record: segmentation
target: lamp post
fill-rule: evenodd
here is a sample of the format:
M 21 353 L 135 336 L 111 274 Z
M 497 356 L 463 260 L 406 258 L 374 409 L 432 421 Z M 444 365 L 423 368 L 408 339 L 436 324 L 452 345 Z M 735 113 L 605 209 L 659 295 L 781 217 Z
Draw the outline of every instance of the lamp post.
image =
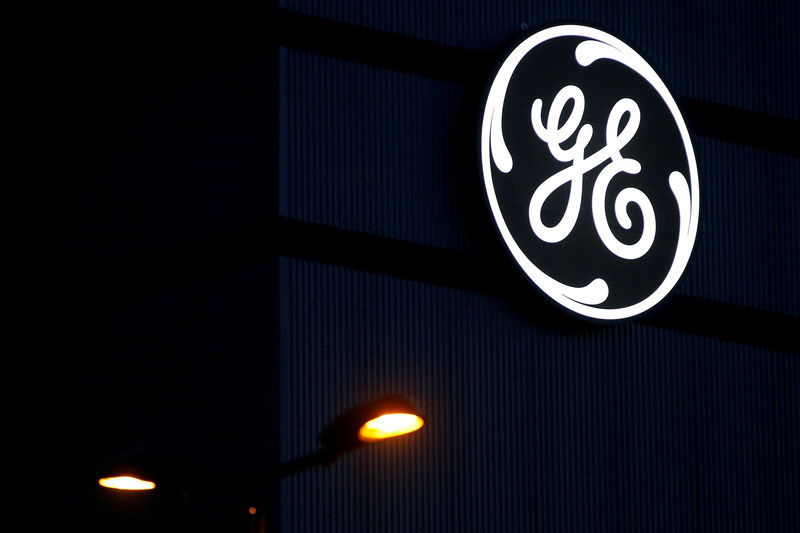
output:
M 129 458 L 118 463 L 98 480 L 99 485 L 108 489 L 130 491 L 150 491 L 162 485 L 176 487 L 186 493 L 232 487 L 249 489 L 251 494 L 263 496 L 268 484 L 311 468 L 331 464 L 343 454 L 365 445 L 411 433 L 421 428 L 425 421 L 409 401 L 399 396 L 384 396 L 354 407 L 334 419 L 319 435 L 320 448 L 310 453 L 262 470 L 205 476 L 197 472 L 178 459 L 154 455 L 142 455 Z M 266 517 L 256 505 L 250 505 L 249 512 L 253 517 L 253 532 L 266 533 Z

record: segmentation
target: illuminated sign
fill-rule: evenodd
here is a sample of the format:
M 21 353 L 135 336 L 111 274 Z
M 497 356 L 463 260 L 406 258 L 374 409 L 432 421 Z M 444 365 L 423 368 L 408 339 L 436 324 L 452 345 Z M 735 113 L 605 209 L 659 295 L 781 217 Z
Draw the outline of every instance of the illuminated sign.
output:
M 564 25 L 545 29 L 523 40 L 503 61 L 492 82 L 485 103 L 480 137 L 481 165 L 488 202 L 500 234 L 512 256 L 534 284 L 556 302 L 575 313 L 596 319 L 613 320 L 633 317 L 655 306 L 675 286 L 686 266 L 694 244 L 698 224 L 699 194 L 697 167 L 689 134 L 675 101 L 656 72 L 636 51 L 615 37 L 592 27 Z

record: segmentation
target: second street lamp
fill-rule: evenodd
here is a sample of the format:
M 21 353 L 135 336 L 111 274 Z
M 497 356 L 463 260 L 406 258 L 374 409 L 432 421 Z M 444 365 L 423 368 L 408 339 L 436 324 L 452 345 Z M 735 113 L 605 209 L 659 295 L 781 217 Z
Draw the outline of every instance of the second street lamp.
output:
M 341 455 L 362 446 L 411 433 L 420 429 L 424 423 L 423 418 L 408 400 L 399 396 L 384 396 L 357 406 L 340 415 L 323 430 L 319 437 L 321 446 L 318 450 L 275 466 L 260 470 L 207 476 L 189 467 L 183 460 L 154 455 L 135 456 L 118 463 L 97 480 L 100 486 L 110 489 L 129 491 L 149 491 L 161 486 L 176 489 L 183 493 L 190 494 L 194 492 L 233 488 L 246 489 L 257 498 L 262 499 L 267 486 L 280 479 L 314 467 L 331 464 Z M 265 531 L 266 519 L 256 506 L 250 506 L 249 511 L 254 518 L 254 531 Z

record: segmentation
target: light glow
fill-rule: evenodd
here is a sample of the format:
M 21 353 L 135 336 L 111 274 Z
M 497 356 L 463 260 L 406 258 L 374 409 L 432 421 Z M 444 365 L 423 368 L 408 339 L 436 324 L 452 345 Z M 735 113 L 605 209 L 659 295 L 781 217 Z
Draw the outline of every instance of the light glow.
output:
M 363 424 L 359 431 L 358 436 L 361 441 L 366 442 L 372 442 L 413 432 L 419 429 L 423 426 L 424 422 L 422 418 L 416 415 L 407 413 L 393 413 L 382 415 Z
M 127 476 L 118 476 L 116 477 L 102 478 L 98 480 L 99 485 L 108 488 L 120 490 L 130 490 L 134 491 L 151 490 L 156 487 L 155 483 L 150 481 L 140 479 L 135 477 Z

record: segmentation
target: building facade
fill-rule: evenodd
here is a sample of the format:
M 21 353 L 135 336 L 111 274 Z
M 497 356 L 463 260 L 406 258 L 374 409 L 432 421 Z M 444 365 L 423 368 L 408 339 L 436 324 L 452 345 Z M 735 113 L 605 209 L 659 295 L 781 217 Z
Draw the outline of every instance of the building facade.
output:
M 55 504 L 45 515 L 77 531 L 248 528 L 245 499 L 235 490 L 196 499 L 109 496 L 93 485 L 94 473 L 118 457 L 143 450 L 190 456 L 214 473 L 262 468 L 315 450 L 320 430 L 347 407 L 386 394 L 401 394 L 415 403 L 427 422 L 415 435 L 358 449 L 332 464 L 285 479 L 268 491 L 269 528 L 290 531 L 796 531 L 800 525 L 800 342 L 800 201 L 798 8 L 796 3 L 706 2 L 522 2 L 517 0 L 420 2 L 287 0 L 276 6 L 207 10 L 185 5 L 163 11 L 99 13 L 105 24 L 91 25 L 86 12 L 70 13 L 71 26 L 49 23 L 27 100 L 32 118 L 22 130 L 33 149 L 24 178 L 30 195 L 20 247 L 24 334 L 14 345 L 15 401 L 28 406 L 19 418 L 20 447 L 38 463 L 38 480 L 51 468 L 84 481 L 66 495 L 47 488 Z M 562 310 L 527 281 L 504 247 L 487 206 L 480 168 L 478 135 L 484 97 L 497 64 L 509 48 L 538 29 L 568 21 L 601 28 L 630 44 L 660 73 L 683 111 L 695 149 L 700 181 L 700 218 L 694 251 L 678 284 L 658 307 L 636 318 L 612 323 L 584 320 Z M 38 484 L 30 480 L 23 493 L 36 494 Z

